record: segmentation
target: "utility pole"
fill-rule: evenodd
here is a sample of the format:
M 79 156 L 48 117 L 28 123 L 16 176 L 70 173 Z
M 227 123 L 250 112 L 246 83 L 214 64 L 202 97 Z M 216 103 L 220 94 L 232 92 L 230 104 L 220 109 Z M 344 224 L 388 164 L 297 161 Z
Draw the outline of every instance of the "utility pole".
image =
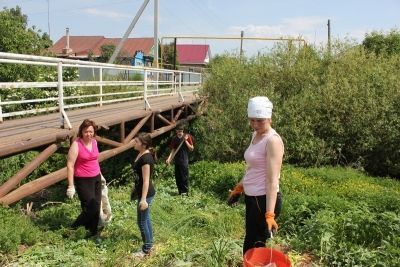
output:
M 158 42 L 158 26 L 159 9 L 158 11 L 159 4 L 159 0 L 154 0 L 154 65 L 157 69 L 159 67 L 158 60 L 159 56 L 158 55 L 158 51 L 159 47 Z
M 108 62 L 108 63 L 112 64 L 115 60 L 117 56 L 122 48 L 124 43 L 130 34 L 135 25 L 143 12 L 145 8 L 150 0 L 144 0 L 143 4 L 142 5 L 135 16 L 133 20 L 129 26 L 123 37 L 119 43 L 118 44 L 114 52 Z
M 51 37 L 50 28 L 50 13 L 49 4 L 49 0 L 47 0 L 47 8 L 48 6 L 47 11 L 48 15 L 47 18 L 48 26 L 48 30 L 49 38 Z
M 243 54 L 243 43 L 244 31 L 241 31 L 241 35 L 240 50 L 240 58 L 242 58 Z
M 327 22 L 328 30 L 328 51 L 330 55 L 331 52 L 331 30 L 330 19 L 328 19 L 328 24 Z
M 177 42 L 177 38 L 174 38 L 174 43 L 173 58 L 173 69 L 176 70 L 176 55 L 177 57 L 176 52 L 177 54 L 176 48 Z

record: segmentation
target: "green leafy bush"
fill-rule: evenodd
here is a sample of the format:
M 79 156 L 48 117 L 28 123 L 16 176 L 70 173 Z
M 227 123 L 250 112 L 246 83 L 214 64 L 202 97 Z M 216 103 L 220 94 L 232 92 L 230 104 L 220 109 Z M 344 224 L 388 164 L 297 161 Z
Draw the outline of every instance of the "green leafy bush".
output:
M 30 162 L 40 153 L 35 151 L 29 151 L 17 155 L 6 158 L 0 159 L 0 184 L 2 184 L 15 174 L 27 164 L 27 162 Z M 27 178 L 23 180 L 23 183 L 36 179 L 36 178 L 47 174 L 53 172 L 66 166 L 66 156 L 59 154 L 53 154 L 48 160 L 44 162 L 31 173 Z
M 23 244 L 28 246 L 40 241 L 40 237 L 41 233 L 28 218 L 20 214 L 13 210 L 8 208 L 0 207 L 0 253 L 15 253 L 20 245 Z
M 281 229 L 287 236 L 293 249 L 303 251 L 312 251 L 313 254 L 323 266 L 396 266 L 400 263 L 399 258 L 400 252 L 399 248 L 400 223 L 400 201 L 399 184 L 396 180 L 369 177 L 352 169 L 338 168 L 327 168 L 295 169 L 286 167 L 283 172 L 282 188 L 284 199 L 284 209 L 280 218 Z
M 212 162 L 200 161 L 190 167 L 190 182 L 191 186 L 198 188 L 204 192 L 210 192 L 223 199 L 226 199 L 228 195 L 228 190 L 233 188 L 242 178 L 244 174 L 244 169 L 245 165 L 242 163 L 231 163 L 221 164 L 217 162 Z
M 228 56 L 219 57 L 210 64 L 209 76 L 204 87 L 204 93 L 209 99 L 207 115 L 199 118 L 193 125 L 194 136 L 204 144 L 196 149 L 196 158 L 226 162 L 242 160 L 244 151 L 248 145 L 251 133 L 246 116 L 246 105 L 250 96 L 267 95 L 274 102 L 273 126 L 284 139 L 286 151 L 285 162 L 302 166 L 343 165 L 352 166 L 366 170 L 373 175 L 400 177 L 399 152 L 397 144 L 400 143 L 400 133 L 397 126 L 400 119 L 400 84 L 398 80 L 400 61 L 400 55 L 382 56 L 366 52 L 358 45 L 337 42 L 331 54 L 310 46 L 297 48 L 290 45 L 277 46 L 272 52 L 253 59 L 242 60 Z
M 272 243 L 285 251 L 291 259 L 293 266 L 301 265 L 303 255 L 307 255 L 309 264 L 317 266 L 400 266 L 400 197 L 399 182 L 395 180 L 370 177 L 361 172 L 348 168 L 301 168 L 285 165 L 281 174 L 281 189 L 283 196 L 283 209 L 278 221 L 280 229 Z M 187 197 L 178 196 L 172 166 L 155 179 L 156 193 L 151 212 L 155 239 L 155 251 L 151 256 L 140 262 L 141 266 L 242 266 L 242 246 L 244 231 L 244 206 L 240 201 L 238 206 L 231 208 L 225 203 L 228 190 L 242 177 L 245 167 L 243 163 L 223 163 L 202 161 L 190 165 L 191 195 Z M 19 265 L 37 265 L 46 266 L 61 265 L 76 266 L 84 264 L 92 266 L 131 266 L 140 263 L 129 256 L 141 246 L 141 239 L 136 223 L 136 202 L 129 201 L 130 185 L 119 184 L 118 187 L 109 187 L 109 194 L 113 212 L 113 220 L 102 232 L 103 242 L 98 246 L 91 240 L 83 240 L 86 230 L 82 227 L 75 231 L 68 227 L 80 212 L 79 202 L 76 198 L 63 204 L 57 203 L 42 206 L 34 205 L 33 217 L 22 215 L 18 209 L 0 208 L 0 256 L 0 263 Z M 163 165 L 157 165 L 155 169 L 162 173 Z M 131 172 L 130 165 L 126 171 Z

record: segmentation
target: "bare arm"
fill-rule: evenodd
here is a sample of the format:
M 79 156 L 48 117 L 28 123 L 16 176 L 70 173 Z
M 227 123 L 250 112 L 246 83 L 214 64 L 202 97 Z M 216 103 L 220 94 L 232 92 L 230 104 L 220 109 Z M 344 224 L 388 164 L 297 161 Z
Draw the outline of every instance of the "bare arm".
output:
M 274 213 L 277 195 L 277 189 L 279 184 L 279 180 L 280 172 L 282 164 L 284 149 L 283 143 L 280 137 L 275 135 L 276 136 L 271 137 L 267 144 L 266 148 L 267 154 L 266 163 L 267 167 L 266 180 L 266 211 L 269 212 Z
M 189 142 L 189 136 L 186 134 L 184 138 L 185 145 L 187 146 L 190 151 L 193 151 L 194 149 L 194 145 Z
M 167 164 L 171 164 L 170 163 L 172 159 L 172 155 L 174 155 L 175 149 L 172 149 L 166 161 Z
M 150 165 L 148 164 L 146 164 L 142 166 L 142 174 L 143 180 L 142 193 L 140 202 L 145 201 L 146 201 L 147 196 L 149 187 L 150 177 Z
M 78 150 L 78 145 L 76 141 L 74 141 L 71 146 L 69 150 L 67 162 L 67 171 L 68 187 L 70 187 L 74 186 L 74 167 L 78 154 L 79 148 Z

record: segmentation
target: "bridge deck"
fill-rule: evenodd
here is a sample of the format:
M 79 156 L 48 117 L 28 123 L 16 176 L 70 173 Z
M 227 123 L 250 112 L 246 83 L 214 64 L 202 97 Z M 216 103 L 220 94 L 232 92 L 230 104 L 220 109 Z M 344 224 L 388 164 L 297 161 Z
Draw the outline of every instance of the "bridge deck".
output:
M 27 150 L 44 145 L 53 143 L 60 138 L 64 138 L 73 134 L 72 130 L 60 128 L 60 116 L 58 112 L 51 114 L 7 121 L 0 124 L 0 157 L 11 154 L 10 151 L 19 152 Z M 67 111 L 67 115 L 74 130 L 76 131 L 83 119 L 89 118 L 94 120 L 99 126 L 110 126 L 144 117 L 152 112 L 169 110 L 195 102 L 199 99 L 191 93 L 183 94 L 185 101 L 184 103 L 180 102 L 177 94 L 168 96 L 157 97 L 148 99 L 152 110 L 145 110 L 143 99 L 138 100 L 83 109 Z

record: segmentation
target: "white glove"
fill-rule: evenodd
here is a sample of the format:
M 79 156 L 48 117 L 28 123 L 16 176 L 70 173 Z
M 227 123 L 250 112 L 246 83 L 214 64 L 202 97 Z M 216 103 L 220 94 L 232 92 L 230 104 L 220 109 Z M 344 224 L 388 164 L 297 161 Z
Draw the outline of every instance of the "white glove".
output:
M 73 186 L 68 186 L 66 193 L 67 197 L 71 199 L 74 197 L 76 190 L 75 192 L 75 187 Z
M 101 175 L 101 187 L 103 190 L 106 186 L 107 188 L 107 185 L 106 180 L 102 174 Z

